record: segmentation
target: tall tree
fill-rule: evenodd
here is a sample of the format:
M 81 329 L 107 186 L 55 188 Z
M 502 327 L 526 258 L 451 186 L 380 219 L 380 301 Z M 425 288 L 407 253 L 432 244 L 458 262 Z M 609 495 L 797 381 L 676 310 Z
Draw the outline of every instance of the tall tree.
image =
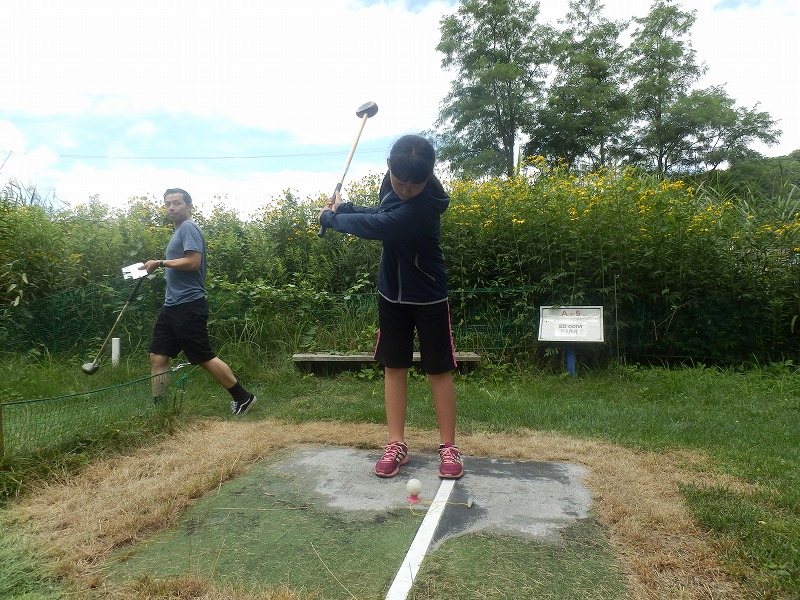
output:
M 435 137 L 441 159 L 448 163 L 453 173 L 470 176 L 502 175 L 513 176 L 521 133 L 532 128 L 536 109 L 544 82 L 544 66 L 548 61 L 544 41 L 546 28 L 536 24 L 540 3 L 521 0 L 463 0 L 456 14 L 444 17 L 441 22 L 441 40 L 436 49 L 444 54 L 441 66 L 456 73 L 451 90 L 441 104 Z
M 757 105 L 751 109 L 735 106 L 735 101 L 718 85 L 705 90 L 696 90 L 678 100 L 672 112 L 676 120 L 683 119 L 688 132 L 672 161 L 675 165 L 682 165 L 688 170 L 714 171 L 723 163 L 743 159 L 751 156 L 755 153 L 748 148 L 755 140 L 770 145 L 777 143 L 781 132 L 775 128 L 776 123 L 767 112 L 757 111 Z
M 628 125 L 629 101 L 622 87 L 622 48 L 618 40 L 627 23 L 610 21 L 602 15 L 604 5 L 598 0 L 570 0 L 568 14 L 562 22 L 566 28 L 554 39 L 552 55 L 557 71 L 548 91 L 545 106 L 538 112 L 536 124 L 530 134 L 530 141 L 525 147 L 526 154 L 539 154 L 556 158 L 571 167 L 578 161 L 585 161 L 593 168 L 607 166 L 616 141 Z
M 672 111 L 678 100 L 686 96 L 691 87 L 705 73 L 705 66 L 696 63 L 696 52 L 692 49 L 689 33 L 696 20 L 696 11 L 683 11 L 670 0 L 655 0 L 647 16 L 632 19 L 637 26 L 633 34 L 631 43 L 626 52 L 634 115 L 636 120 L 630 133 L 628 152 L 630 158 L 635 162 L 642 163 L 662 174 L 667 172 L 676 147 L 686 133 L 680 119 L 675 119 Z

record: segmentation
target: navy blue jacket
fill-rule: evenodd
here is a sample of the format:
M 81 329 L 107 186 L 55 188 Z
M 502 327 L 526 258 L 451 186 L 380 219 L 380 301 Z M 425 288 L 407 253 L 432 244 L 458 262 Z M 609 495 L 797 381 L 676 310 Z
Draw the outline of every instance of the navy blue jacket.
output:
M 351 203 L 342 203 L 335 211 L 323 211 L 320 220 L 322 225 L 340 232 L 347 233 L 366 239 L 381 240 L 383 244 L 378 281 L 378 292 L 390 302 L 414 304 L 433 304 L 447 299 L 445 264 L 440 245 L 440 216 L 447 209 L 450 199 L 439 180 L 432 175 L 421 194 L 407 200 L 401 200 L 393 190 L 387 173 L 383 181 L 380 192 L 380 204 L 376 207 L 355 206 Z

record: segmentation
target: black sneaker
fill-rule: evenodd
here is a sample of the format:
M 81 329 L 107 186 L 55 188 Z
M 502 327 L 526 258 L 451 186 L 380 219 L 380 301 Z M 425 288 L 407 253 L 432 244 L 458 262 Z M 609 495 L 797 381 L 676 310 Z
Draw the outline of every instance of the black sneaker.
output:
M 240 402 L 235 400 L 231 400 L 231 412 L 236 415 L 243 415 L 247 413 L 252 406 L 256 401 L 256 397 L 252 393 L 248 399 Z

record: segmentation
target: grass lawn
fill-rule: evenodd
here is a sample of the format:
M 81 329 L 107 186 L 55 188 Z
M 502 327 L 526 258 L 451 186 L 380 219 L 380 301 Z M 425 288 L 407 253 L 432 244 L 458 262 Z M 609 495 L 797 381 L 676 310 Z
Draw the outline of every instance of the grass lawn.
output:
M 679 490 L 701 528 L 709 531 L 723 569 L 742 584 L 753 598 L 800 598 L 800 379 L 792 367 L 784 365 L 742 372 L 706 368 L 666 369 L 623 367 L 571 377 L 488 366 L 456 379 L 460 434 L 511 434 L 533 430 L 616 444 L 635 451 L 661 453 L 685 450 L 705 454 L 714 468 L 744 482 L 740 489 L 683 483 Z M 382 378 L 372 370 L 332 377 L 306 376 L 285 365 L 263 369 L 247 364 L 236 368 L 260 397 L 248 420 L 273 419 L 291 423 L 351 423 L 380 424 L 384 423 Z M 55 598 L 69 590 L 44 575 L 49 570 L 38 564 L 26 545 L 2 529 L 0 535 L 0 597 Z M 2 465 L 3 489 L 35 494 L 37 479 L 64 478 L 100 456 L 154 442 L 150 432 L 132 440 L 115 437 L 112 444 L 82 448 L 82 459 L 58 461 L 53 457 L 34 463 Z M 5 377 L 10 368 L 0 363 L 0 381 L 5 381 L 4 397 L 23 397 L 33 381 L 59 381 L 58 387 L 74 394 L 77 385 L 89 389 L 83 375 L 73 376 L 73 368 L 50 364 L 29 366 L 23 377 Z M 192 370 L 182 419 L 200 417 L 227 418 L 227 396 L 200 370 Z M 426 430 L 436 429 L 427 380 L 417 375 L 410 381 L 408 426 Z M 470 540 L 464 540 L 460 553 L 474 553 Z M 47 396 L 36 389 L 29 397 Z M 432 563 L 427 569 L 442 568 Z M 21 589 L 30 596 L 17 595 Z
M 486 431 L 507 432 L 521 427 L 610 441 L 629 447 L 653 451 L 673 449 L 699 450 L 708 455 L 718 468 L 753 485 L 752 491 L 734 495 L 728 490 L 687 486 L 682 490 L 698 522 L 712 533 L 726 567 L 753 587 L 754 593 L 800 597 L 800 378 L 792 368 L 778 367 L 743 373 L 706 368 L 679 369 L 621 368 L 572 378 L 538 373 L 479 372 L 459 379 L 457 387 L 459 430 L 463 432 Z M 301 420 L 346 420 L 378 422 L 382 419 L 382 382 L 362 382 L 356 378 L 319 381 L 310 391 L 305 381 L 287 382 L 290 396 L 275 404 L 272 417 Z M 426 381 L 416 378 L 410 386 L 409 424 L 431 428 L 436 423 Z M 328 400 L 320 403 L 320 394 Z

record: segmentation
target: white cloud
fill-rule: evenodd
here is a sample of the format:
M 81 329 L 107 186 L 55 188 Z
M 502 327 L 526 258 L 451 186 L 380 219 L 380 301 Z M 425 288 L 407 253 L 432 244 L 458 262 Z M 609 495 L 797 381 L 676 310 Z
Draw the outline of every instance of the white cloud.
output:
M 704 3 L 699 12 L 692 39 L 699 60 L 705 63 L 708 70 L 700 86 L 722 85 L 738 106 L 767 112 L 778 121 L 777 127 L 783 131 L 780 144 L 770 147 L 758 144 L 753 148 L 770 156 L 785 155 L 800 147 L 800 120 L 797 115 L 795 98 L 800 90 L 800 86 L 785 66 L 786 57 L 792 54 L 793 41 L 800 23 L 796 7 L 792 8 L 789 3 L 778 0 L 764 0 L 722 10 L 718 9 L 715 2 Z
M 37 183 L 38 177 L 44 170 L 58 161 L 58 157 L 45 146 L 38 146 L 29 150 L 29 145 L 22 131 L 9 121 L 0 120 L 0 139 L 2 146 L 0 150 L 0 175 L 4 182 L 13 179 L 25 186 L 31 186 L 38 187 Z
M 289 186 L 306 196 L 330 192 L 342 173 L 314 165 L 314 152 L 342 149 L 342 164 L 359 125 L 354 110 L 367 100 L 378 102 L 379 112 L 365 127 L 358 149 L 375 148 L 404 133 L 421 131 L 434 125 L 441 101 L 450 89 L 451 75 L 441 70 L 442 55 L 436 51 L 441 17 L 456 10 L 456 2 L 434 1 L 410 11 L 405 0 L 390 0 L 365 6 L 354 0 L 293 0 L 289 2 L 254 2 L 250 0 L 140 0 L 132 3 L 103 0 L 0 0 L 0 21 L 14 25 L 4 29 L 4 46 L 16 50 L 0 54 L 0 67 L 13 92 L 0 95 L 0 161 L 12 151 L 0 177 L 13 176 L 74 203 L 98 193 L 104 202 L 117 205 L 133 195 L 156 194 L 175 184 L 188 189 L 198 198 L 220 195 L 250 210 Z M 722 85 L 741 107 L 759 106 L 780 121 L 784 133 L 781 146 L 758 150 L 774 156 L 800 148 L 800 122 L 793 101 L 799 90 L 786 61 L 793 56 L 793 35 L 800 27 L 792 2 L 777 0 L 722 5 L 719 0 L 696 0 L 683 6 L 698 11 L 691 38 L 699 58 L 710 68 L 701 86 Z M 198 161 L 189 169 L 178 169 L 170 161 L 68 160 L 57 154 L 135 155 L 132 150 L 183 132 L 170 128 L 169 120 L 194 123 L 186 114 L 207 118 L 209 123 L 238 124 L 264 134 L 266 154 L 277 154 L 266 140 L 284 139 L 290 154 L 309 152 L 307 166 L 290 170 L 274 161 L 253 162 L 251 174 L 228 176 L 224 164 Z M 385 154 L 363 152 L 354 157 L 347 181 L 384 169 Z M 216 129 L 220 144 L 230 155 L 254 154 L 251 134 L 247 153 L 240 150 L 243 143 L 223 127 Z M 614 20 L 633 16 L 628 0 L 606 0 L 604 14 Z M 567 3 L 542 1 L 541 22 L 553 23 L 566 13 Z M 635 4 L 635 16 L 645 16 L 650 3 Z M 90 119 L 102 115 L 113 116 L 97 126 Z M 189 140 L 174 147 L 190 149 L 183 156 L 192 154 Z M 108 123 L 124 123 L 112 131 Z
M 24 135 L 14 124 L 9 121 L 0 120 L 0 137 L 1 143 L 0 151 L 5 152 L 14 152 L 21 153 L 25 151 L 27 144 Z
M 158 127 L 150 120 L 141 120 L 134 125 L 126 129 L 126 135 L 131 137 L 140 138 L 149 138 L 154 136 L 158 132 Z
M 21 153 L 12 152 L 2 159 L 7 159 L 2 172 L 5 182 L 11 179 L 15 180 L 24 186 L 39 189 L 42 196 L 47 197 L 51 196 L 46 184 L 48 168 L 58 162 L 58 157 L 51 150 L 44 146 L 39 146 L 31 150 Z M 59 178 L 62 173 L 57 173 Z
M 421 12 L 409 13 L 399 3 L 382 3 L 367 8 L 343 1 L 297 0 L 290 2 L 213 1 L 201 4 L 192 0 L 148 0 L 132 3 L 110 3 L 105 0 L 85 0 L 79 4 L 42 0 L 23 3 L 7 0 L 16 25 L 6 46 L 26 48 L 9 65 L 8 81 L 22 81 L 25 93 L 2 101 L 11 108 L 40 114 L 157 110 L 224 116 L 263 130 L 289 129 L 300 143 L 335 143 L 351 130 L 345 117 L 366 100 L 374 100 L 391 115 L 391 122 L 375 125 L 366 137 L 381 137 L 397 128 L 418 130 L 429 126 L 450 83 L 440 72 L 440 57 L 432 50 L 439 41 L 438 23 L 447 3 L 432 3 Z M 32 31 L 38 31 L 34 44 L 30 40 Z
M 239 179 L 223 177 L 207 172 L 188 172 L 178 169 L 131 165 L 116 168 L 113 172 L 80 165 L 58 176 L 58 187 L 40 190 L 44 195 L 82 199 L 77 204 L 86 202 L 93 196 L 98 195 L 104 203 L 113 206 L 123 207 L 131 197 L 140 196 L 160 198 L 164 190 L 176 186 L 186 189 L 191 193 L 196 206 L 203 212 L 211 210 L 219 198 L 245 216 L 251 215 L 280 196 L 284 190 L 288 190 L 302 198 L 317 198 L 331 193 L 342 173 L 282 170 L 277 172 L 254 173 L 247 177 Z M 345 186 L 371 174 L 381 172 L 360 166 L 349 172 Z M 135 194 L 120 194 L 121 189 L 131 189 L 140 190 Z M 44 178 L 53 175 L 43 168 L 40 173 Z

